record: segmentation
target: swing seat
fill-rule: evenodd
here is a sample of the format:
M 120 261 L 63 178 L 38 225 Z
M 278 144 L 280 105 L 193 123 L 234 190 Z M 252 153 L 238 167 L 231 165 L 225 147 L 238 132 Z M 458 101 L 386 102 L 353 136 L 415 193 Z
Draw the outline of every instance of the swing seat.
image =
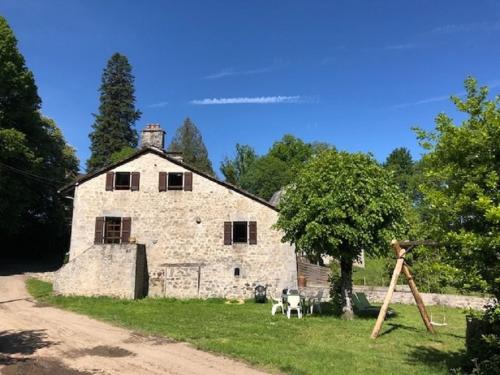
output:
M 432 326 L 440 327 L 447 326 L 448 324 L 446 321 L 446 316 L 444 312 L 443 312 L 443 321 L 441 323 L 435 322 L 433 320 L 433 315 L 431 311 L 430 322 Z M 443 311 L 444 311 L 444 307 L 443 306 Z
M 430 321 L 431 325 L 436 326 L 446 326 L 449 324 L 445 323 L 439 323 L 431 321 L 431 323 Z

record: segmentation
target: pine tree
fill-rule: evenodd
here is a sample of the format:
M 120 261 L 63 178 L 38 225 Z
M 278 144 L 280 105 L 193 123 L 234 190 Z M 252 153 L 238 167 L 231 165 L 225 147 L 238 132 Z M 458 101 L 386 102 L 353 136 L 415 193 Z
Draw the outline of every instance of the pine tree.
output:
M 116 53 L 108 60 L 107 65 L 103 72 L 100 90 L 100 99 L 99 114 L 95 115 L 95 121 L 92 126 L 93 130 L 89 136 L 91 140 L 91 156 L 87 162 L 87 170 L 90 172 L 105 166 L 111 162 L 110 158 L 113 153 L 120 151 L 126 147 L 136 147 L 138 138 L 134 125 L 141 115 L 140 111 L 135 108 L 135 96 L 134 79 L 131 66 L 126 56 Z
M 182 126 L 178 128 L 174 137 L 169 147 L 169 151 L 178 152 L 183 152 L 183 161 L 203 172 L 214 175 L 211 162 L 208 157 L 208 150 L 203 142 L 201 134 L 195 124 L 188 118 L 186 118 Z

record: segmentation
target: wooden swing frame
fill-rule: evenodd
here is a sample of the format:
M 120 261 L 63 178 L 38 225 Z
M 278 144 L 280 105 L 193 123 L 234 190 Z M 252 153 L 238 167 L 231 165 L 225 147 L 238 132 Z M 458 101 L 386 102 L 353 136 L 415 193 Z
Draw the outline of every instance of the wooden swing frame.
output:
M 372 340 L 378 337 L 386 316 L 390 302 L 398 280 L 401 270 L 405 275 L 408 283 L 425 326 L 429 333 L 436 334 L 428 314 L 422 298 L 418 290 L 409 268 L 405 262 L 405 255 L 415 247 L 421 245 L 434 246 L 438 245 L 434 242 L 430 241 L 404 241 L 400 242 L 394 239 L 391 243 L 397 259 L 388 290 L 371 335 Z

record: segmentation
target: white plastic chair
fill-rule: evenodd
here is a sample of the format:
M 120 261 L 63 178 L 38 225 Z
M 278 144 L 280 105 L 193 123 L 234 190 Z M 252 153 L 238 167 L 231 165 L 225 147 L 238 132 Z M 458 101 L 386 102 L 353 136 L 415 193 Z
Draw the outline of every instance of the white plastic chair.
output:
M 271 297 L 272 301 L 273 301 L 272 310 L 272 315 L 274 316 L 276 313 L 278 308 L 280 308 L 283 315 L 284 313 L 285 315 L 285 310 L 283 302 L 281 298 L 277 298 Z
M 323 297 L 323 290 L 319 290 L 317 294 L 313 297 L 309 299 L 309 304 L 310 312 L 311 316 L 313 314 L 315 307 L 317 310 L 320 314 L 322 313 L 321 308 L 321 301 Z
M 288 304 L 287 315 L 288 319 L 290 319 L 291 313 L 292 310 L 296 310 L 298 314 L 298 319 L 302 318 L 302 308 L 301 303 L 300 296 L 296 295 L 289 295 L 287 299 Z

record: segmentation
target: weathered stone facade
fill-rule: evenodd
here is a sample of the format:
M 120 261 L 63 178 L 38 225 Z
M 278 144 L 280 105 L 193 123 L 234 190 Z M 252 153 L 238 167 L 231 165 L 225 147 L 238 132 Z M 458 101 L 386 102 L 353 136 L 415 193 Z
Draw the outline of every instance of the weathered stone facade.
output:
M 144 278 L 144 266 L 145 250 L 143 245 L 129 244 L 105 244 L 101 245 L 92 245 L 77 256 L 72 257 L 69 262 L 56 272 L 54 276 L 54 292 L 58 294 L 69 295 L 96 296 L 109 296 L 132 299 L 142 297 L 145 291 Z
M 192 191 L 174 190 L 159 192 L 159 172 L 186 172 L 190 170 L 186 165 L 153 148 L 110 170 L 116 172 L 140 172 L 140 191 L 120 190 L 106 191 L 106 173 L 99 174 L 75 186 L 70 255 L 70 262 L 94 244 L 95 217 L 131 217 L 131 238 L 145 245 L 149 283 L 149 296 L 247 298 L 252 296 L 255 285 L 267 285 L 270 293 L 277 294 L 283 287 L 296 287 L 296 261 L 294 249 L 287 244 L 281 243 L 282 233 L 272 228 L 277 219 L 276 210 L 262 202 L 194 171 L 192 179 Z M 257 221 L 257 244 L 239 243 L 224 246 L 224 224 L 228 221 Z M 239 276 L 235 276 L 235 268 L 239 268 Z

